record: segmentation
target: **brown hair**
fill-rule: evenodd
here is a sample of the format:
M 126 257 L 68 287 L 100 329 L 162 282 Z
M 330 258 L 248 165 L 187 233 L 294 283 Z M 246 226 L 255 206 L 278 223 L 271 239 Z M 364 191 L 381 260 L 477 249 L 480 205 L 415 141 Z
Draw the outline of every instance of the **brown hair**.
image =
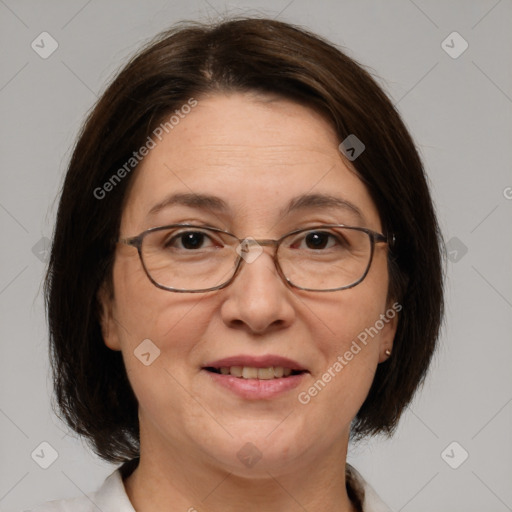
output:
M 74 431 L 88 438 L 97 454 L 110 462 L 123 462 L 139 456 L 138 404 L 128 380 L 120 351 L 112 351 L 104 345 L 99 320 L 98 290 L 103 283 L 111 283 L 114 252 L 124 200 L 133 172 L 123 177 L 102 200 L 96 192 L 126 163 L 164 118 L 192 98 L 217 92 L 246 91 L 277 94 L 312 106 L 328 118 L 341 140 L 354 133 L 367 148 L 352 164 L 369 191 L 379 211 L 384 233 L 396 235 L 396 242 L 389 253 L 390 297 L 402 305 L 391 358 L 379 365 L 370 391 L 351 426 L 353 439 L 380 433 L 392 434 L 403 411 L 424 378 L 436 345 L 443 311 L 443 288 L 441 238 L 423 167 L 415 145 L 394 106 L 368 72 L 332 44 L 300 28 L 274 20 L 245 18 L 209 25 L 190 23 L 163 33 L 138 53 L 109 85 L 86 120 L 76 143 L 62 189 L 45 288 L 50 334 L 50 349 L 56 399 L 61 415 Z

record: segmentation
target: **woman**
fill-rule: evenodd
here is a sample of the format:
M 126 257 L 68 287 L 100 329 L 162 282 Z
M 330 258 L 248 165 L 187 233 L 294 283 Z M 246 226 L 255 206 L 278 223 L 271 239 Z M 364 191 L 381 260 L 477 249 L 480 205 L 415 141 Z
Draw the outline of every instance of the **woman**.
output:
M 267 19 L 235 19 L 211 26 L 192 24 L 163 33 L 126 66 L 107 89 L 88 118 L 77 142 L 62 191 L 46 285 L 56 397 L 63 417 L 107 461 L 122 464 L 94 495 L 42 505 L 39 511 L 72 510 L 133 511 L 308 510 L 376 512 L 388 509 L 361 475 L 345 462 L 349 440 L 391 433 L 425 375 L 435 347 L 443 311 L 441 239 L 422 165 L 412 140 L 392 104 L 366 70 L 330 44 L 298 27 Z

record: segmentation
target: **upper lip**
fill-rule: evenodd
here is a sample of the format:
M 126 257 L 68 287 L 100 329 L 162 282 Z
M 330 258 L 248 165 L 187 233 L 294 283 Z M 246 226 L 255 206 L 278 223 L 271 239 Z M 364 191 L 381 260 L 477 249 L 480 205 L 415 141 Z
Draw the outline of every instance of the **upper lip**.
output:
M 209 362 L 203 366 L 206 368 L 216 368 L 238 366 L 252 367 L 259 368 L 278 367 L 289 368 L 298 371 L 308 371 L 300 363 L 288 358 L 275 355 L 256 356 L 246 355 L 237 355 Z

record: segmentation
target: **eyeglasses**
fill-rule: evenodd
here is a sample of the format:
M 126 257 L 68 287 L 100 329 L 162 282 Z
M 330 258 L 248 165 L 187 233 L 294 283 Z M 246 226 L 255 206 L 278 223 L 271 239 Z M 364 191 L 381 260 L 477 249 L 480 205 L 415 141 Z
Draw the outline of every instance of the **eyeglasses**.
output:
M 134 237 L 120 238 L 117 242 L 136 247 L 144 270 L 151 282 L 159 288 L 174 292 L 198 293 L 222 289 L 231 283 L 241 269 L 243 260 L 250 264 L 263 250 L 260 246 L 275 246 L 274 263 L 281 278 L 292 287 L 309 291 L 335 291 L 354 287 L 365 278 L 370 268 L 376 243 L 392 244 L 395 240 L 393 235 L 390 240 L 384 235 L 365 228 L 334 224 L 319 225 L 289 232 L 277 240 L 268 239 L 256 240 L 250 238 L 240 239 L 231 233 L 218 228 L 186 224 L 174 224 L 149 229 Z

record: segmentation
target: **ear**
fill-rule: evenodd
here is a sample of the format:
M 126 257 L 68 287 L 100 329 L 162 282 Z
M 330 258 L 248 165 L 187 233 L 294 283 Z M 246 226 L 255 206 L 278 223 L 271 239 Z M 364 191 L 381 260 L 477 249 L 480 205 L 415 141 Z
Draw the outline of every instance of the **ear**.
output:
M 118 334 L 118 330 L 113 313 L 114 303 L 114 299 L 112 291 L 108 289 L 107 285 L 103 283 L 98 292 L 97 297 L 100 308 L 100 323 L 104 342 L 106 346 L 113 350 L 121 350 L 121 346 Z
M 383 320 L 384 325 L 381 331 L 380 346 L 379 363 L 386 361 L 391 355 L 393 348 L 393 342 L 396 334 L 398 323 L 399 313 L 402 309 L 402 305 L 398 302 L 394 302 L 393 304 L 389 304 L 385 313 L 381 317 L 382 322 Z

